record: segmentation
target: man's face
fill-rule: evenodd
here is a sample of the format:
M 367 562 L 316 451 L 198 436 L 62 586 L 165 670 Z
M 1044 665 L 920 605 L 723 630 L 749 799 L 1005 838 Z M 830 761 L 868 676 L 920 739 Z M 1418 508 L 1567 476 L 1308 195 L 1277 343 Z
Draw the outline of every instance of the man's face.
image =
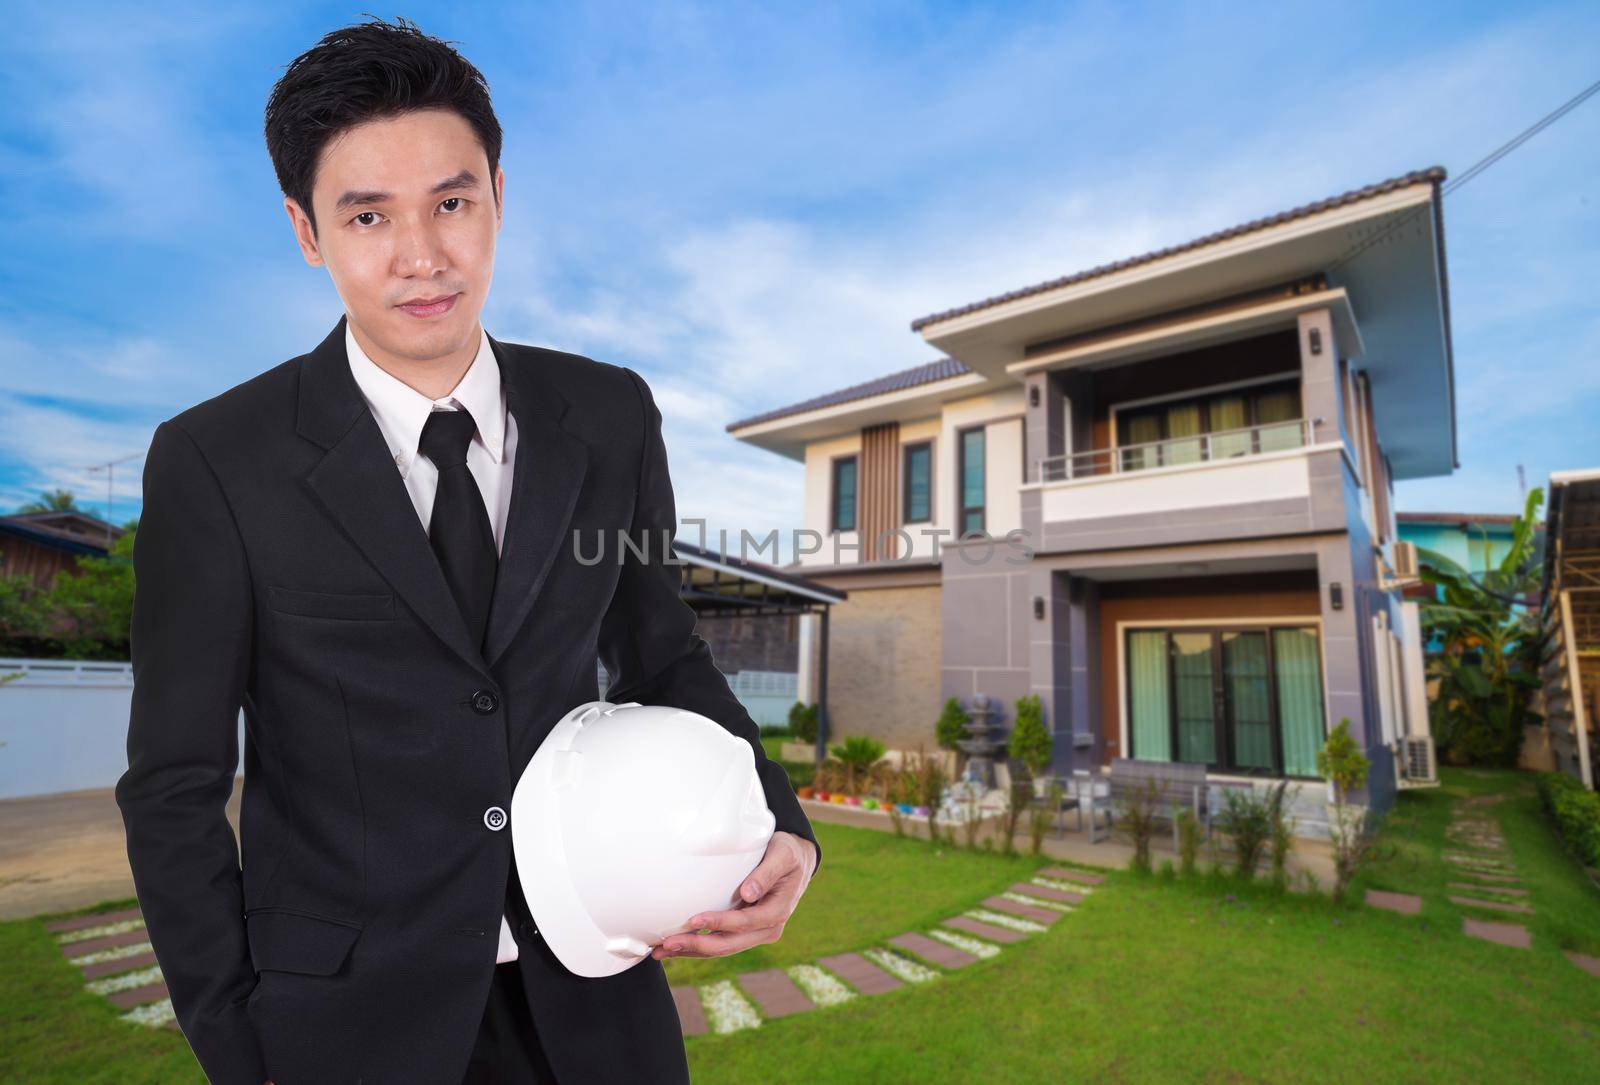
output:
M 487 156 L 469 124 L 453 110 L 429 109 L 366 123 L 340 133 L 323 148 L 311 195 L 318 228 L 314 238 L 307 218 L 292 198 L 284 202 L 307 262 L 326 266 L 364 348 L 376 347 L 376 355 L 422 361 L 476 349 L 478 319 L 492 279 L 495 242 L 501 219 L 502 169 L 488 179 Z M 408 303 L 448 298 L 443 305 L 419 306 Z

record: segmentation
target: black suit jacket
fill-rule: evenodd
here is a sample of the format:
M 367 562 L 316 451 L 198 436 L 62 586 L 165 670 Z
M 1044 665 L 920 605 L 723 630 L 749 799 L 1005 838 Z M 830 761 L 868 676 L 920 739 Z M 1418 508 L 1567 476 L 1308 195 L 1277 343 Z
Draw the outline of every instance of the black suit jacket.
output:
M 469 1060 L 495 964 L 500 917 L 508 906 L 541 1040 L 560 1080 L 570 1083 L 688 1081 L 681 1031 L 661 962 L 648 958 L 612 978 L 580 978 L 561 966 L 535 931 L 513 869 L 511 832 L 491 826 L 493 806 L 508 812 L 515 783 L 544 736 L 571 707 L 594 698 L 597 654 L 611 677 L 606 699 L 678 706 L 702 713 L 750 741 L 776 827 L 816 840 L 781 766 L 765 757 L 756 726 L 716 669 L 665 549 L 677 522 L 658 410 L 647 385 L 633 370 L 554 350 L 490 340 L 518 428 L 512 494 L 484 651 L 473 644 L 377 424 L 348 368 L 343 317 L 319 346 L 159 424 L 148 453 L 134 557 L 136 584 L 131 637 L 134 678 L 126 770 L 116 786 L 139 903 L 180 1024 L 207 1076 L 220 1085 L 457 1084 Z M 237 765 L 237 717 L 242 703 L 247 721 L 238 851 L 225 812 Z M 617 562 L 619 529 L 649 554 Z M 588 565 L 603 534 L 606 560 Z

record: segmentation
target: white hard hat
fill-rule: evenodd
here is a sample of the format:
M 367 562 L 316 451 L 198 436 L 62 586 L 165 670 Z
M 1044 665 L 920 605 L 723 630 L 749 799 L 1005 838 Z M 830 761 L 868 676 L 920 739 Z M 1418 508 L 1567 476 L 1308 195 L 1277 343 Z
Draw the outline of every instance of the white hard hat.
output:
M 579 976 L 600 977 L 620 973 L 640 961 L 667 935 L 687 930 L 686 921 L 697 913 L 734 907 L 740 883 L 760 863 L 775 827 L 748 742 L 699 713 L 664 706 L 614 705 L 602 700 L 578 705 L 559 721 L 538 748 L 514 789 L 509 822 L 518 872 L 537 930 L 563 965 Z

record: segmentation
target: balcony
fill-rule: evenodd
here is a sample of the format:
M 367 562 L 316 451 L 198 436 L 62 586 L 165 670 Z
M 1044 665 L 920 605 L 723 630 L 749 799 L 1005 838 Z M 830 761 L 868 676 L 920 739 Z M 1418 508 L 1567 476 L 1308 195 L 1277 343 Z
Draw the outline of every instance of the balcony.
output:
M 1066 481 L 1155 469 L 1234 460 L 1305 447 L 1311 442 L 1311 421 L 1299 419 L 1206 433 L 1043 458 L 1040 462 L 1040 479 L 1045 482 Z
M 1025 505 L 1036 507 L 1045 550 L 1060 551 L 1162 545 L 1300 533 L 1342 525 L 1344 516 L 1337 443 L 1316 444 L 1317 420 L 1296 419 L 1042 458 L 1037 481 L 1024 484 Z

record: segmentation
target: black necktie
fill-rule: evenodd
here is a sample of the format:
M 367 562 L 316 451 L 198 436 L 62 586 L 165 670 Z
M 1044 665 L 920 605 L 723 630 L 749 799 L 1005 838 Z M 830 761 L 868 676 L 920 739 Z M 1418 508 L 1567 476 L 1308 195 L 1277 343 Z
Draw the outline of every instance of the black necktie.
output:
M 498 564 L 498 557 L 491 524 L 481 492 L 467 465 L 466 453 L 476 429 L 474 419 L 465 408 L 433 411 L 425 422 L 418 447 L 438 468 L 438 484 L 430 519 L 429 540 L 475 643 L 482 649 Z

